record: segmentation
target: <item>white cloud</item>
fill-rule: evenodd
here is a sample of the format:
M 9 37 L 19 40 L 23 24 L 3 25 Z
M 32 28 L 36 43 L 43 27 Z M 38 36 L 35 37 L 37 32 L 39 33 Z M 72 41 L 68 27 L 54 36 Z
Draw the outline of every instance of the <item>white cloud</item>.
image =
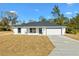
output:
M 16 13 L 16 11 L 8 11 L 12 13 Z
M 67 12 L 64 14 L 70 15 L 73 13 L 71 12 Z
M 37 12 L 39 12 L 39 9 L 33 9 Z
M 72 3 L 66 3 L 69 5 L 74 4 Z
M 72 6 L 74 4 L 72 3 L 65 3 L 69 6 Z
M 79 13 L 78 11 L 73 12 L 75 13 Z

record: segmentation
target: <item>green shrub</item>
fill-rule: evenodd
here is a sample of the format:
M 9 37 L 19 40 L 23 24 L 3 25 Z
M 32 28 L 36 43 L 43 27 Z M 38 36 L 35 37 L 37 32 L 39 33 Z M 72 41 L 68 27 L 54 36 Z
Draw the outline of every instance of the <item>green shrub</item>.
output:
M 76 28 L 75 30 L 74 28 L 71 32 L 71 34 L 77 34 Z
M 7 29 L 6 28 L 2 28 L 3 31 L 7 31 Z
M 78 34 L 77 33 L 76 29 L 71 28 L 67 28 L 66 31 L 66 33 L 74 34 Z
M 66 29 L 66 33 L 70 33 L 72 30 L 73 29 L 67 28 Z
M 5 28 L 0 28 L 0 31 L 11 31 L 11 29 Z

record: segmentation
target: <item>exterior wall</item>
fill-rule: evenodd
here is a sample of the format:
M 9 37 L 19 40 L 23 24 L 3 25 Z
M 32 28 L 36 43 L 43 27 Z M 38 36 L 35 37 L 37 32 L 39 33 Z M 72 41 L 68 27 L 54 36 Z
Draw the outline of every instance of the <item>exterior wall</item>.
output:
M 46 35 L 46 28 L 42 28 L 43 35 Z
M 61 32 L 63 36 L 65 33 L 65 27 L 57 26 L 46 26 L 48 27 L 42 26 L 31 26 L 29 27 L 14 27 L 13 30 L 14 34 L 18 34 L 31 35 L 47 35 L 47 29 L 54 29 L 58 28 L 61 29 Z M 29 28 L 36 28 L 36 33 L 30 33 Z M 39 28 L 42 28 L 42 32 L 44 33 L 40 34 L 39 33 Z M 18 28 L 21 28 L 21 33 L 18 33 Z M 54 33 L 55 33 L 55 32 L 54 31 Z
M 42 34 L 39 34 L 39 28 L 41 28 L 41 27 L 36 27 L 36 33 L 30 33 L 30 31 L 28 30 L 28 35 L 46 35 L 46 28 L 42 28 Z M 33 27 L 30 27 L 33 28 Z M 35 27 L 34 28 L 35 28 Z M 28 29 L 29 29 L 29 28 Z
M 66 30 L 65 28 L 62 28 L 62 35 L 64 35 Z
M 26 34 L 27 30 L 26 28 L 21 28 L 21 34 Z
M 27 29 L 26 28 L 16 27 L 14 28 L 13 29 L 14 34 L 26 34 L 27 33 Z M 18 28 L 21 28 L 21 33 L 18 33 Z
M 13 30 L 14 34 L 18 34 L 17 29 L 18 28 L 13 28 Z

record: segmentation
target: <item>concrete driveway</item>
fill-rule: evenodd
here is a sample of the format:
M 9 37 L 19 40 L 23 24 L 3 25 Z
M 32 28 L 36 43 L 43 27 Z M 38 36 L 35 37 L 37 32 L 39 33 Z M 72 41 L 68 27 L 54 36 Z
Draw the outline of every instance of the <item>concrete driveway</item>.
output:
M 51 41 L 55 46 L 55 49 L 48 55 L 51 56 L 79 56 L 79 41 L 77 41 L 68 37 L 64 36 L 48 36 Z

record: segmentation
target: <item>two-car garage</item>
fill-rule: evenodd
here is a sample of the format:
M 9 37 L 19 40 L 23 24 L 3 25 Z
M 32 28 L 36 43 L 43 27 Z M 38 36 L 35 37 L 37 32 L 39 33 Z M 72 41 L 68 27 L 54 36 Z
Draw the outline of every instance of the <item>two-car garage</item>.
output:
M 47 29 L 47 35 L 62 35 L 62 29 Z
M 53 27 L 49 28 L 46 29 L 46 34 L 49 35 L 64 35 L 65 33 L 65 27 L 60 27 L 56 26 L 58 27 L 53 28 L 55 27 L 51 28 Z

